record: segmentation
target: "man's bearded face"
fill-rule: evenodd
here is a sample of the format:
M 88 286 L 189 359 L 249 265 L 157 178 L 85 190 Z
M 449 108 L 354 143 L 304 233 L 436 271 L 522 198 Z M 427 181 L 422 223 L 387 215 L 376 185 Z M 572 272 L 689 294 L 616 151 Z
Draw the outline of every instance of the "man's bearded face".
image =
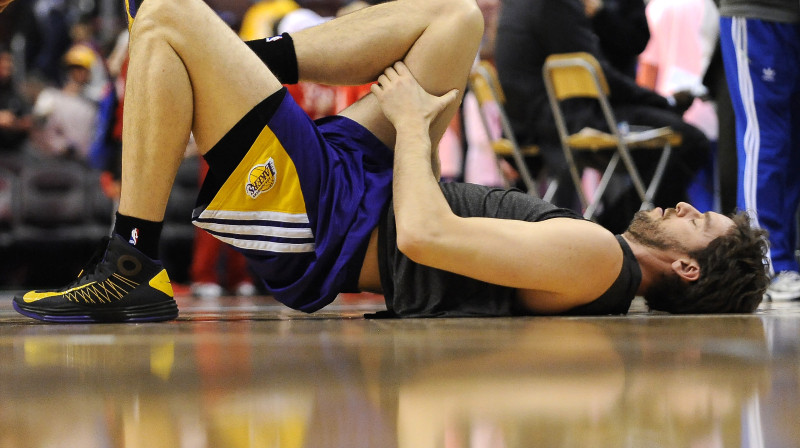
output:
M 689 252 L 685 246 L 675 238 L 667 233 L 664 228 L 660 225 L 660 221 L 655 219 L 644 211 L 638 211 L 625 232 L 635 240 L 641 244 L 653 248 L 663 250 L 676 250 L 685 253 Z

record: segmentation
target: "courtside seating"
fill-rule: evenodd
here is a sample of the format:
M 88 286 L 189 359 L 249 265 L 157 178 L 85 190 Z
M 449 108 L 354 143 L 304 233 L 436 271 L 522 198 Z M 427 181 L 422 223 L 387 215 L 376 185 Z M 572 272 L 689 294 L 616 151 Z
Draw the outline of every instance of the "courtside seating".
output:
M 13 230 L 14 242 L 21 247 L 59 242 L 64 243 L 77 243 L 85 241 L 93 236 L 99 241 L 103 234 L 89 235 L 90 202 L 87 193 L 87 168 L 77 162 L 65 160 L 49 160 L 26 164 L 22 169 L 20 176 L 19 202 Z
M 18 190 L 18 179 L 16 175 L 9 170 L 0 167 L 0 248 L 7 248 L 13 240 L 11 233 L 16 206 L 16 198 Z
M 641 209 L 652 207 L 652 200 L 657 191 L 673 147 L 680 144 L 681 136 L 668 127 L 652 129 L 621 130 L 608 101 L 609 89 L 605 76 L 597 60 L 590 54 L 583 52 L 552 55 L 547 58 L 543 68 L 544 79 L 563 150 L 570 169 L 570 174 L 583 206 L 585 218 L 592 219 L 609 182 L 621 159 L 625 168 L 642 203 Z M 574 133 L 568 132 L 561 102 L 578 97 L 595 99 L 599 102 L 608 126 L 609 132 L 586 128 Z M 583 189 L 579 173 L 582 167 L 577 153 L 604 153 L 608 155 L 603 175 L 590 204 Z M 660 151 L 660 156 L 656 169 L 649 185 L 645 185 L 631 155 L 631 151 Z
M 495 67 L 489 61 L 480 61 L 472 70 L 469 80 L 469 85 L 478 102 L 481 121 L 493 150 L 498 158 L 512 158 L 522 181 L 528 193 L 549 201 L 555 192 L 556 185 L 554 181 L 549 183 L 546 191 L 543 196 L 539 193 L 538 180 L 531 174 L 528 163 L 536 159 L 540 159 L 540 148 L 535 145 L 520 147 L 515 137 L 505 109 L 505 96 L 499 81 Z M 491 120 L 498 119 L 488 113 L 490 104 L 495 106 L 498 113 L 501 129 L 500 133 L 495 132 L 490 124 Z M 511 180 L 506 178 L 506 183 L 511 183 Z M 536 160 L 540 165 L 542 160 Z

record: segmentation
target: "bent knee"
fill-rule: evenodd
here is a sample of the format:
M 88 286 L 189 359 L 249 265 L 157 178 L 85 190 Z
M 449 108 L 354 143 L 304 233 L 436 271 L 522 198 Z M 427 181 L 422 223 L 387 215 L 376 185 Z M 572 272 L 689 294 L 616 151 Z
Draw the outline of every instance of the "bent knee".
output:
M 466 20 L 463 24 L 473 26 L 479 23 L 482 28 L 483 24 L 483 16 L 477 4 L 476 0 L 412 0 L 418 3 L 419 9 L 425 11 L 427 16 L 435 20 L 453 17 L 462 18 Z
M 483 15 L 475 0 L 436 0 L 440 9 L 437 13 L 439 17 L 448 17 L 455 20 L 458 25 L 459 32 L 463 33 L 465 37 L 470 36 L 479 40 L 482 38 L 484 30 L 484 20 Z
M 201 0 L 146 0 L 141 3 L 138 10 L 133 24 L 131 28 L 131 41 L 140 35 L 155 32 L 159 32 L 163 33 L 169 30 L 179 30 L 187 26 L 191 27 L 193 14 L 196 14 L 197 8 Z

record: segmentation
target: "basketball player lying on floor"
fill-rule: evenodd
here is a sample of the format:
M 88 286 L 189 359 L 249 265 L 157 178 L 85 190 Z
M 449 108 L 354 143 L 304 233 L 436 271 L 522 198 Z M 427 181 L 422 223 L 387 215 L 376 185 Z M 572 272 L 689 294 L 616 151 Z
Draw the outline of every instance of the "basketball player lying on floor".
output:
M 597 224 L 525 194 L 465 184 L 438 184 L 437 144 L 458 105 L 484 29 L 481 14 L 473 0 L 400 0 L 376 5 L 292 35 L 244 43 L 200 0 L 130 0 L 131 54 L 124 121 L 122 195 L 114 232 L 76 281 L 57 291 L 33 291 L 14 299 L 14 307 L 27 317 L 56 322 L 154 321 L 176 319 L 178 311 L 166 271 L 158 261 L 157 246 L 167 198 L 191 130 L 210 168 L 192 222 L 244 253 L 271 293 L 286 306 L 307 312 L 320 310 L 342 292 L 373 291 L 385 294 L 388 312 L 399 317 L 624 314 L 637 293 L 645 296 L 651 308 L 677 313 L 753 312 L 768 282 L 764 266 L 765 241 L 761 232 L 750 229 L 747 217 L 700 213 L 688 204 L 638 213 L 624 235 L 615 236 Z M 300 79 L 330 84 L 359 84 L 379 79 L 372 93 L 334 117 L 312 123 L 281 86 Z

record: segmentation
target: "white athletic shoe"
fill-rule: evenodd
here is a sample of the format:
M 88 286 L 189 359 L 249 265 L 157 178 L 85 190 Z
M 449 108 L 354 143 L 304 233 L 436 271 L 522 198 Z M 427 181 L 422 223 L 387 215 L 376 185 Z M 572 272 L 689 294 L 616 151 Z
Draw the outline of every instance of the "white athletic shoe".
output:
M 765 294 L 773 301 L 781 301 L 794 300 L 800 298 L 800 273 L 793 271 L 783 271 L 776 275 L 772 280 Z
M 193 283 L 191 286 L 191 293 L 196 297 L 202 299 L 215 299 L 219 297 L 224 293 L 223 288 L 219 285 L 215 283 Z
M 257 291 L 255 285 L 250 282 L 241 282 L 236 288 L 235 292 L 237 296 L 249 297 L 256 295 Z

